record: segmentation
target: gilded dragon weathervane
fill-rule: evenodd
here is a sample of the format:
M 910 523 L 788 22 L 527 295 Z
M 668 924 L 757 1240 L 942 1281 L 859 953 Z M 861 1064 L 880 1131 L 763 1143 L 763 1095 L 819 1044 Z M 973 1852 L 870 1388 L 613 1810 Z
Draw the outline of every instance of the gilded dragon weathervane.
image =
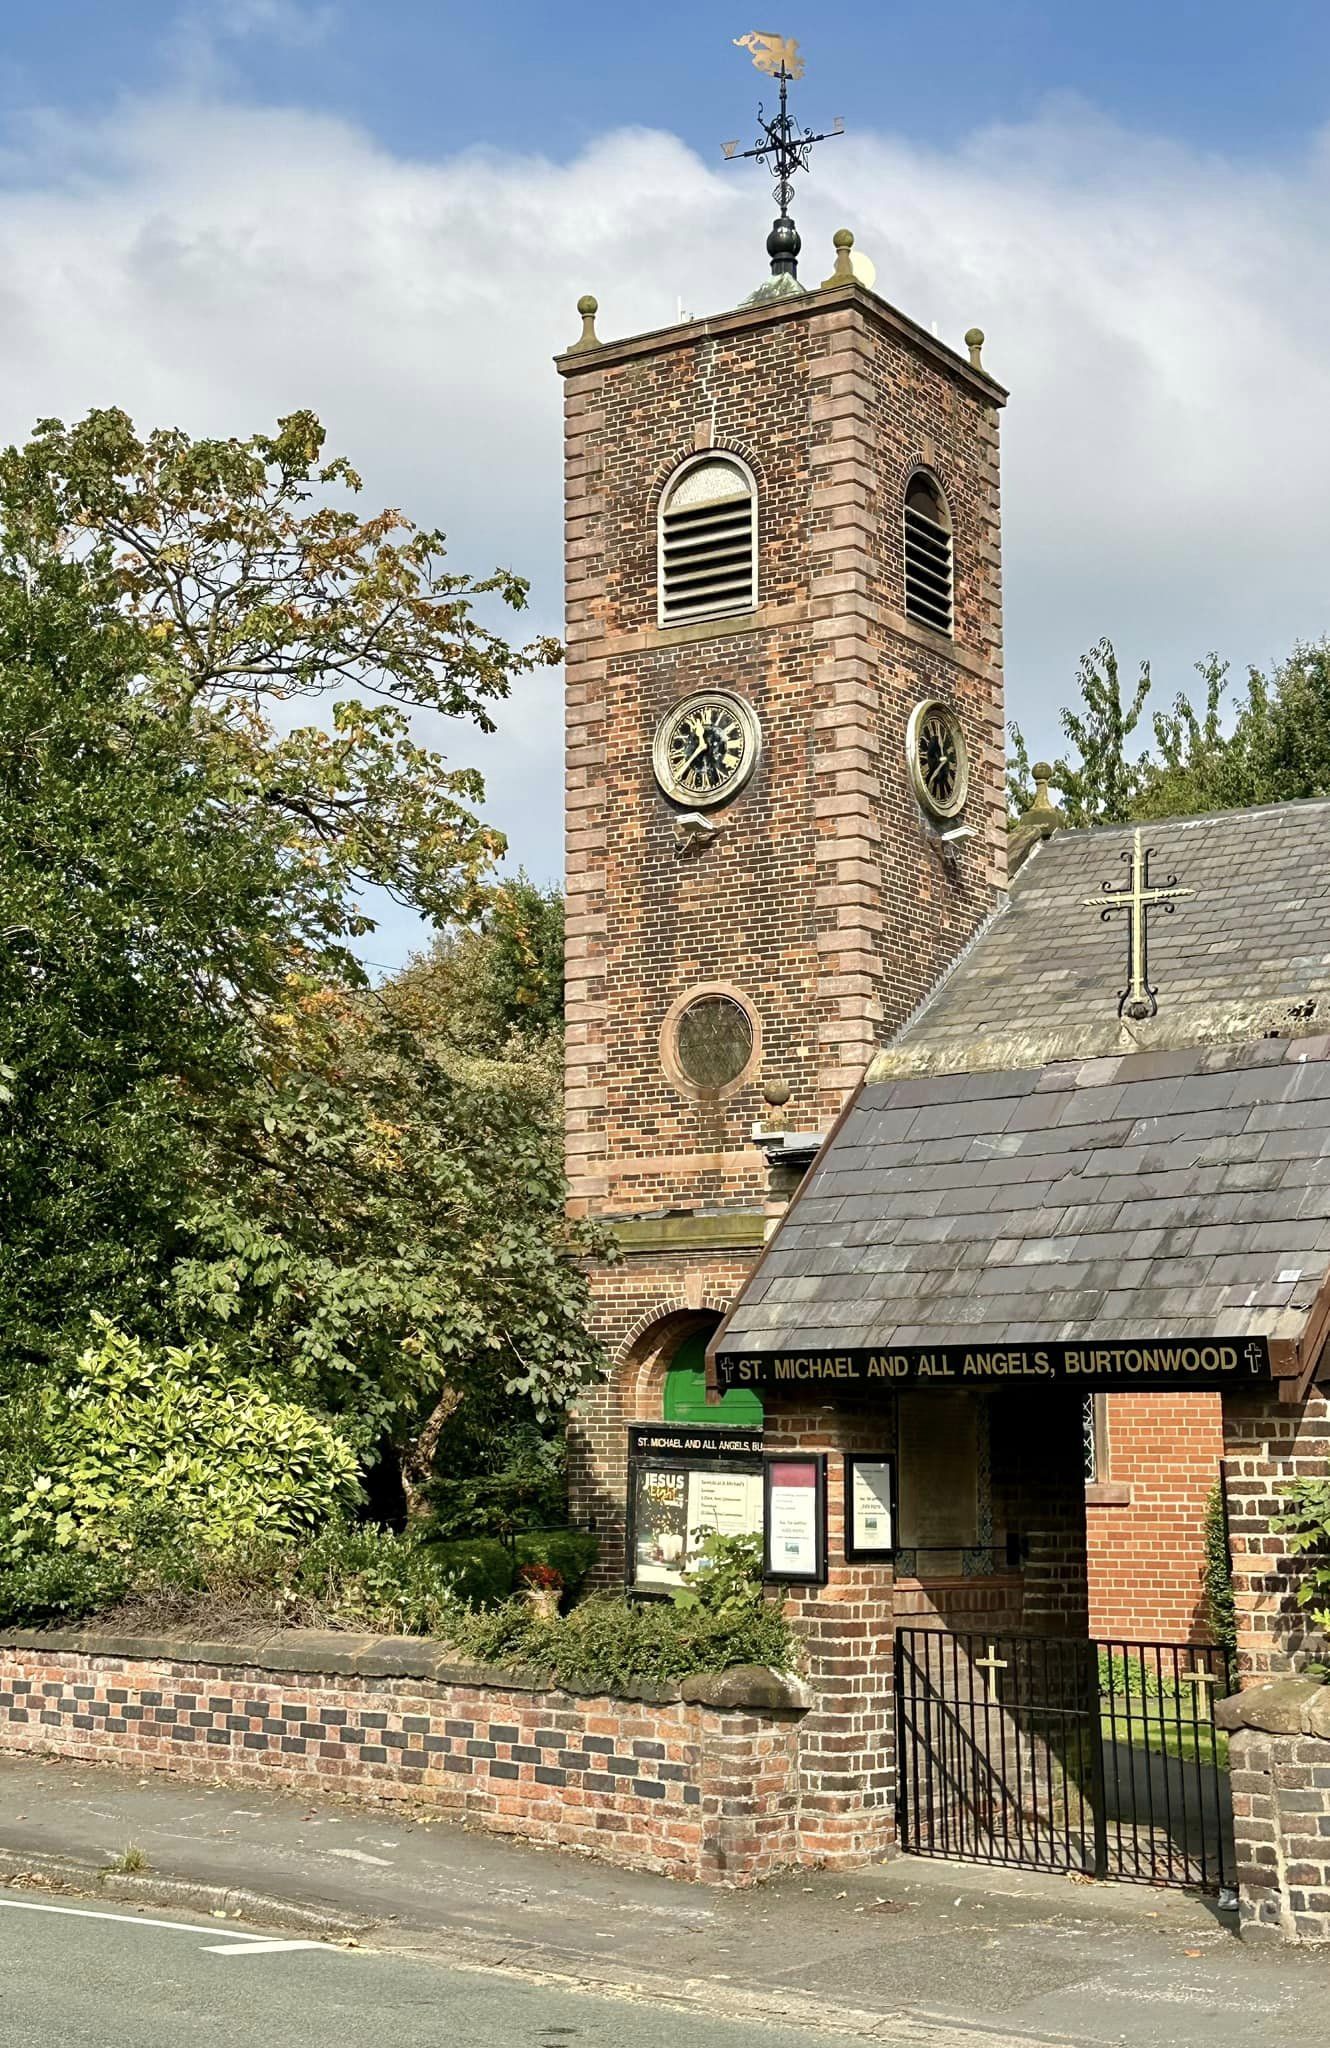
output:
M 734 40 L 735 46 L 749 50 L 755 67 L 779 82 L 779 112 L 768 120 L 764 106 L 759 104 L 760 137 L 754 147 L 740 152 L 738 140 L 722 145 L 726 160 L 754 159 L 776 172 L 773 194 L 780 211 L 766 242 L 773 277 L 797 280 L 797 261 L 802 242 L 789 212 L 795 172 L 807 169 L 812 145 L 844 132 L 844 123 L 838 116 L 831 130 L 818 133 L 803 129 L 788 111 L 788 84 L 803 77 L 804 65 L 797 41 L 769 33 L 753 32 Z

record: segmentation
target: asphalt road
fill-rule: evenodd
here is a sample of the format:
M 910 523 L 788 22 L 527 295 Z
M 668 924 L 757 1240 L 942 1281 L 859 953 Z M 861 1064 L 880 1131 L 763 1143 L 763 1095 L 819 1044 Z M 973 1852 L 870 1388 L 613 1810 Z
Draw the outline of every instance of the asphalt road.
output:
M 204 2048 L 211 2041 L 242 2048 L 452 2048 L 693 2048 L 805 2048 L 828 2037 L 741 2023 L 706 2021 L 671 2009 L 612 2000 L 453 1969 L 430 1957 L 338 1948 L 246 1933 L 229 1923 L 190 1922 L 30 1899 L 0 1889 L 0 2043 L 13 2048 Z

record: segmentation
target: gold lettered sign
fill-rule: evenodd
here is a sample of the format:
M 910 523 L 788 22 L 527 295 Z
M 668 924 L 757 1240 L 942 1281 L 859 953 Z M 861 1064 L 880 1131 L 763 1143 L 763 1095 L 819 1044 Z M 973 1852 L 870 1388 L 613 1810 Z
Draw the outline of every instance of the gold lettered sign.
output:
M 1259 1337 L 1232 1341 L 1216 1339 L 1068 1345 L 915 1348 L 877 1351 L 749 1353 L 718 1353 L 716 1367 L 721 1390 L 739 1387 L 872 1393 L 894 1387 L 920 1388 L 970 1386 L 1073 1387 L 1086 1391 L 1163 1390 L 1225 1390 L 1270 1379 L 1267 1339 Z

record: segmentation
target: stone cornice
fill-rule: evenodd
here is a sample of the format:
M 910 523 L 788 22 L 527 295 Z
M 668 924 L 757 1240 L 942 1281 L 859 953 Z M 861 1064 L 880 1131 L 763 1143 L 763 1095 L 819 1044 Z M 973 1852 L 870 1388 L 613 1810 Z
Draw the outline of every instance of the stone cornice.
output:
M 593 375 L 605 368 L 637 358 L 712 339 L 727 338 L 758 327 L 853 308 L 943 370 L 985 403 L 999 408 L 1005 404 L 1008 391 L 994 379 L 858 281 L 810 291 L 805 297 L 780 299 L 768 305 L 738 308 L 728 312 L 662 328 L 590 349 L 565 351 L 554 359 L 558 372 L 563 376 Z

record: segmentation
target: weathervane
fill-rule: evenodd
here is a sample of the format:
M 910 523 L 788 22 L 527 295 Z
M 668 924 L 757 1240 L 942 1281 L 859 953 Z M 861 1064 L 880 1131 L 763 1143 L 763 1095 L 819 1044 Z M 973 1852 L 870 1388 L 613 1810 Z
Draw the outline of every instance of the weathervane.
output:
M 788 111 L 788 85 L 803 76 L 804 66 L 796 40 L 767 33 L 752 32 L 733 41 L 736 47 L 749 49 L 755 67 L 779 82 L 779 113 L 768 120 L 763 104 L 759 104 L 760 137 L 754 147 L 740 152 L 737 140 L 722 145 L 726 160 L 755 159 L 777 174 L 773 194 L 780 210 L 766 242 L 773 277 L 797 279 L 797 261 L 802 242 L 789 211 L 795 171 L 806 170 L 812 145 L 844 132 L 844 121 L 837 116 L 831 130 L 819 134 L 802 128 Z
M 1174 874 L 1162 885 L 1152 886 L 1149 873 L 1150 849 L 1143 850 L 1141 828 L 1135 828 L 1132 848 L 1123 852 L 1120 858 L 1129 863 L 1130 880 L 1120 889 L 1103 882 L 1099 896 L 1084 900 L 1087 906 L 1100 908 L 1101 921 L 1107 922 L 1118 910 L 1126 912 L 1128 924 L 1128 986 L 1119 993 L 1118 1016 L 1140 1022 L 1158 1014 L 1157 992 L 1149 982 L 1147 914 L 1154 906 L 1171 915 L 1177 901 L 1195 896 L 1195 890 L 1179 888 Z

